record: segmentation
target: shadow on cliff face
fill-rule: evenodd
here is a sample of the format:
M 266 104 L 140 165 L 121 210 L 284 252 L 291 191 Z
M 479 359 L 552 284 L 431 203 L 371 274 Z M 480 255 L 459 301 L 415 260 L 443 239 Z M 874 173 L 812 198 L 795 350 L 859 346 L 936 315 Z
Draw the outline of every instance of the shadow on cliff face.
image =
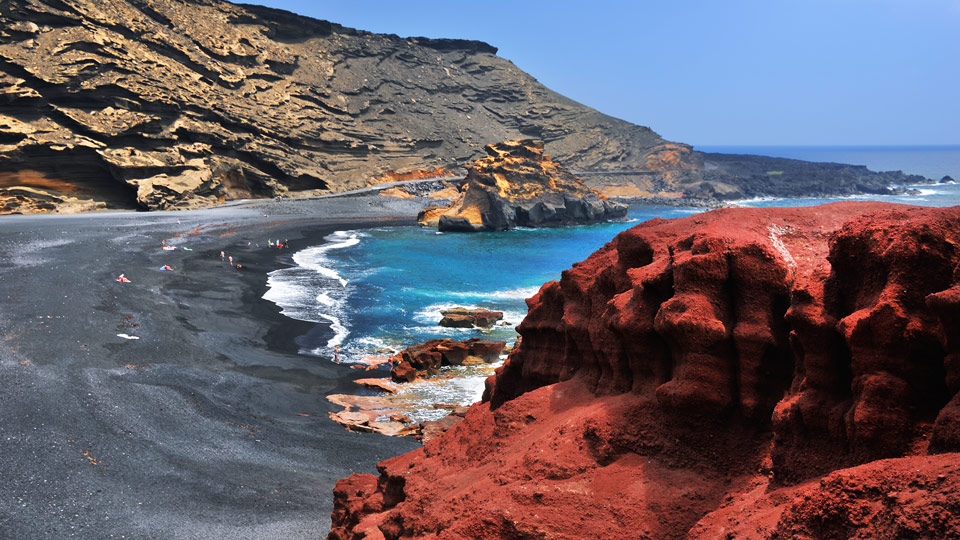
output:
M 131 210 L 140 208 L 137 202 L 135 189 L 115 179 L 104 169 L 78 160 L 68 165 L 61 164 L 48 170 L 24 169 L 9 171 L 0 171 L 0 213 L 30 213 L 38 211 L 53 211 L 70 212 L 109 209 Z

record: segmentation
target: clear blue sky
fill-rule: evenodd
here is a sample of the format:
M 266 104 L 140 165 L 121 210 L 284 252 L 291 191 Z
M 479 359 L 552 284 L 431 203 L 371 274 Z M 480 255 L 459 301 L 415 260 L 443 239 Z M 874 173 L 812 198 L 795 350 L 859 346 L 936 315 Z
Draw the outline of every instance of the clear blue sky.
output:
M 609 2 L 531 1 L 484 1 L 255 0 L 263 4 L 365 30 L 407 36 L 445 37 L 482 40 L 500 48 L 499 53 L 552 89 L 610 115 L 651 127 L 668 139 L 703 145 L 857 145 L 960 144 L 960 0 L 661 0 Z

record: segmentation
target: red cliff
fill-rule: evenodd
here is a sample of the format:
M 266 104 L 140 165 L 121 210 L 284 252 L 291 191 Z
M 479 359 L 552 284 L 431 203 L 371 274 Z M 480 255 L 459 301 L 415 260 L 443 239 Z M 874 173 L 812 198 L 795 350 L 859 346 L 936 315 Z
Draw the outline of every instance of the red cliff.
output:
M 628 230 L 528 300 L 530 312 L 518 329 L 522 340 L 489 384 L 483 402 L 472 407 L 463 422 L 418 450 L 380 463 L 380 477 L 355 475 L 337 484 L 331 538 L 842 538 L 903 537 L 944 538 L 960 536 L 960 478 L 960 313 L 960 208 L 934 209 L 875 203 L 841 203 L 812 208 L 720 210 L 677 220 L 654 220 Z

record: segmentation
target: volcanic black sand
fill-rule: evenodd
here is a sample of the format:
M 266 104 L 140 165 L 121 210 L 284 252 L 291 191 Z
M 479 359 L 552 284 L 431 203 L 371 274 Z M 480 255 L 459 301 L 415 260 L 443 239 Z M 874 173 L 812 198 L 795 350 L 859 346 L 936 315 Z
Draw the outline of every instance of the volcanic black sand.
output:
M 272 201 L 227 208 L 173 213 L 103 213 L 68 216 L 0 216 L 0 538 L 320 538 L 328 532 L 334 481 L 353 472 L 373 472 L 374 463 L 417 447 L 414 440 L 348 432 L 328 419 L 327 394 L 357 391 L 352 379 L 370 375 L 320 358 L 297 354 L 296 338 L 309 332 L 327 332 L 325 326 L 291 320 L 279 314 L 279 307 L 260 298 L 266 289 L 266 273 L 289 264 L 296 249 L 318 244 L 333 230 L 411 223 L 422 203 L 368 195 L 313 201 Z M 219 260 L 221 249 L 246 268 L 238 271 Z M 267 238 L 289 239 L 291 249 L 268 248 Z M 182 249 L 163 252 L 162 241 Z M 131 283 L 113 281 L 122 272 Z M 160 271 L 165 263 L 175 271 Z

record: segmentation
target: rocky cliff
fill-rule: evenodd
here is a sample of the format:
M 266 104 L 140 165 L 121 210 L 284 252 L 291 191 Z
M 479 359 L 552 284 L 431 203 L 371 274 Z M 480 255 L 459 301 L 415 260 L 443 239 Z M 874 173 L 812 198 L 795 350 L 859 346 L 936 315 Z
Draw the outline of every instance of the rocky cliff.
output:
M 518 328 L 522 340 L 460 424 L 418 450 L 380 463 L 380 476 L 355 475 L 337 484 L 331 538 L 610 538 L 954 538 L 960 536 L 960 453 L 960 207 L 936 209 L 874 203 L 840 203 L 813 208 L 720 210 L 677 220 L 653 220 L 626 231 L 529 300 L 529 314 Z
M 650 129 L 611 118 L 548 90 L 482 42 L 377 35 L 260 6 L 232 4 L 216 0 L 14 0 L 0 5 L 0 127 L 0 183 L 11 209 L 40 192 L 66 200 L 80 195 L 149 208 L 207 205 L 223 198 L 324 193 L 353 189 L 390 171 L 412 171 L 457 166 L 481 155 L 483 144 L 529 135 L 547 140 L 550 151 L 574 167 L 591 168 L 640 162 L 662 139 Z
M 449 206 L 432 206 L 419 213 L 418 220 L 421 225 L 437 227 L 441 231 L 458 231 L 463 232 L 507 230 L 517 227 L 543 227 L 593 223 L 626 216 L 627 205 L 606 200 L 582 181 L 545 155 L 543 141 L 524 139 L 492 144 L 485 147 L 488 156 L 471 163 L 460 194 Z
M 650 129 L 612 118 L 550 91 L 482 42 L 378 35 L 269 8 L 209 0 L 7 0 L 0 5 L 0 213 L 52 210 L 62 211 L 117 207 L 156 209 L 202 206 L 233 198 L 309 195 L 349 190 L 390 175 L 457 167 L 481 156 L 483 144 L 526 136 L 542 139 L 553 158 L 573 171 L 636 171 L 640 176 L 603 178 L 601 183 L 622 194 L 725 197 L 756 192 L 739 188 L 738 171 L 705 165 L 704 157 L 684 144 L 668 143 Z M 859 170 L 854 176 L 826 183 L 816 191 L 881 190 L 894 179 Z M 787 178 L 766 177 L 766 170 L 744 176 L 750 182 L 767 179 L 784 190 L 801 193 Z

